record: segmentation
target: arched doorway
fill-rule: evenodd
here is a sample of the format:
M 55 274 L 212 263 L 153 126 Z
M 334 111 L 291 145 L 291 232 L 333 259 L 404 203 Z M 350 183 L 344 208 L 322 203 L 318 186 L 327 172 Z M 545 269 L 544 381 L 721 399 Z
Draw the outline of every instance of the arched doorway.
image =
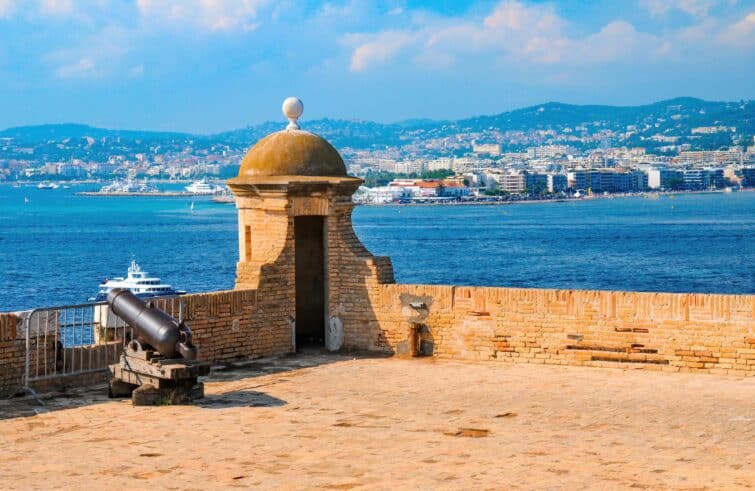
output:
M 324 233 L 326 216 L 295 216 L 294 220 L 295 252 L 296 327 L 296 340 L 297 352 L 302 348 L 316 346 L 324 346 L 325 338 L 325 250 Z

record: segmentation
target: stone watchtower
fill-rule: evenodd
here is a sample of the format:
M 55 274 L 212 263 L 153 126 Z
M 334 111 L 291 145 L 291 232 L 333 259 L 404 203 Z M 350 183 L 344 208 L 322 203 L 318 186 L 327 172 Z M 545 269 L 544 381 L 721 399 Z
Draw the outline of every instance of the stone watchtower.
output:
M 380 283 L 393 283 L 393 269 L 388 257 L 374 257 L 358 239 L 352 227 L 353 194 L 363 181 L 347 175 L 345 164 L 336 149 L 323 138 L 299 128 L 297 122 L 304 106 L 298 98 L 287 98 L 282 110 L 290 122 L 286 129 L 264 137 L 250 149 L 242 161 L 238 177 L 229 180 L 228 184 L 235 196 L 238 211 L 239 251 L 235 289 L 257 289 L 257 307 L 252 326 L 265 327 L 259 332 L 272 333 L 272 338 L 258 341 L 274 351 L 283 352 L 309 345 L 324 345 L 329 332 L 338 332 L 343 325 L 344 345 L 351 348 L 374 349 L 381 344 L 379 330 L 369 299 Z

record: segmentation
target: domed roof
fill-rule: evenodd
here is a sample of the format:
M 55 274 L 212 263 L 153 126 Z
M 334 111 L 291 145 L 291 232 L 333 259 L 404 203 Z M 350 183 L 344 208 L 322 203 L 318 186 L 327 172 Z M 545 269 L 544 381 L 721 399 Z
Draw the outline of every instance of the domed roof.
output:
M 337 150 L 323 138 L 315 134 L 297 129 L 287 129 L 269 135 L 263 138 L 249 150 L 242 161 L 238 177 L 291 176 L 317 176 L 340 177 L 347 176 L 346 167 L 343 160 Z

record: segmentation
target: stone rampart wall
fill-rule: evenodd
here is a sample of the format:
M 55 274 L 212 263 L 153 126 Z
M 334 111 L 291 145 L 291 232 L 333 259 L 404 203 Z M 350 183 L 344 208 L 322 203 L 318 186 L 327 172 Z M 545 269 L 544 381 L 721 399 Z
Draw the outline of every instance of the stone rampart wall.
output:
M 0 396 L 11 394 L 20 386 L 25 366 L 25 341 L 20 328 L 19 318 L 14 314 L 0 313 Z
M 282 328 L 280 320 L 276 319 L 258 305 L 257 290 L 230 290 L 216 292 L 186 295 L 182 297 L 185 307 L 184 319 L 192 330 L 194 343 L 199 347 L 201 359 L 216 362 L 244 358 L 267 356 L 292 352 L 293 347 L 292 330 L 289 324 Z M 277 318 L 278 312 L 272 311 Z
M 679 372 L 688 371 L 755 376 L 755 295 L 682 294 L 439 286 L 388 284 L 372 289 L 371 303 L 379 329 L 374 329 L 370 337 L 371 347 L 402 354 L 409 351 L 408 340 L 412 322 L 420 327 L 422 352 L 442 358 L 530 363 L 635 368 Z
M 184 319 L 192 329 L 194 342 L 200 348 L 200 358 L 218 363 L 235 359 L 266 356 L 292 352 L 292 332 L 290 326 L 284 328 L 274 327 L 272 322 L 265 322 L 267 313 L 258 311 L 257 290 L 233 290 L 185 295 L 181 298 L 184 304 Z M 11 395 L 22 386 L 25 366 L 25 333 L 22 315 L 0 313 L 0 396 Z M 35 367 L 37 352 L 46 354 L 48 359 L 46 365 L 51 374 L 54 369 L 54 336 L 49 336 L 47 350 L 41 346 L 37 351 L 37 339 L 32 336 L 30 354 L 33 371 Z M 61 377 L 60 383 L 75 385 L 82 382 L 75 379 L 65 380 Z M 45 373 L 45 363 L 40 359 L 40 373 Z M 70 371 L 70 367 L 60 365 L 59 371 Z M 50 383 L 55 384 L 54 378 Z
M 683 372 L 689 371 L 736 375 L 755 375 L 755 295 L 682 294 L 381 284 L 375 283 L 373 270 L 362 287 L 353 289 L 353 298 L 343 297 L 338 307 L 345 331 L 345 347 L 408 355 L 411 329 L 418 328 L 420 351 L 439 358 L 549 364 L 631 368 Z M 191 327 L 202 359 L 217 362 L 287 353 L 292 351 L 292 331 L 289 325 L 282 329 L 278 311 L 258 305 L 258 290 L 235 290 L 184 295 L 184 318 Z M 15 314 L 0 314 L 0 395 L 12 394 L 21 386 L 24 369 L 25 343 L 22 323 Z M 368 260 L 364 265 L 379 269 Z M 37 340 L 31 339 L 33 354 Z

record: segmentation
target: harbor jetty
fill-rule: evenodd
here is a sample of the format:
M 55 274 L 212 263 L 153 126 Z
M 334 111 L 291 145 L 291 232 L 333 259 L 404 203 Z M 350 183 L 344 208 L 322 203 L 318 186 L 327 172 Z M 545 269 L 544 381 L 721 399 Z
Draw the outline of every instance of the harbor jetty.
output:
M 136 191 L 132 192 L 126 191 L 81 191 L 74 194 L 80 196 L 117 197 L 175 197 L 179 198 L 182 197 L 192 197 L 201 196 L 203 195 L 184 191 Z

